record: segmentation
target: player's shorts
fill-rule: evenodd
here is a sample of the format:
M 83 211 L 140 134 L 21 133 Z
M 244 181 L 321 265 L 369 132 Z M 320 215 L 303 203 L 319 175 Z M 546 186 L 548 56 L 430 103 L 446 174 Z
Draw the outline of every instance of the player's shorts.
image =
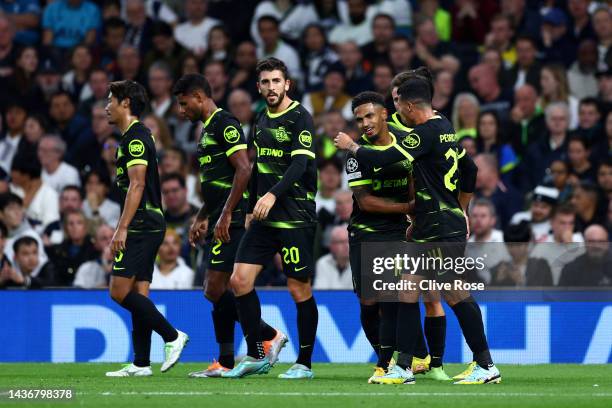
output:
M 165 231 L 160 231 L 156 232 L 148 232 L 128 233 L 124 250 L 120 252 L 115 256 L 112 268 L 112 275 L 129 278 L 135 277 L 136 281 L 146 281 L 151 282 L 152 278 L 155 260 L 159 249 L 165 237 Z
M 419 252 L 430 258 L 443 258 L 444 264 L 457 265 L 459 260 L 465 257 L 465 253 L 467 242 L 465 236 L 451 237 L 438 239 L 434 242 L 427 242 L 420 244 Z M 451 281 L 455 279 L 464 279 L 463 275 L 456 272 L 455 268 L 451 269 L 441 269 L 433 267 L 414 270 L 414 274 L 429 279 L 434 279 L 441 282 Z
M 358 297 L 361 297 L 361 291 L 362 287 L 366 287 L 370 288 L 375 278 L 372 271 L 366 271 L 362 270 L 362 261 L 361 257 L 362 251 L 362 245 L 367 245 L 367 242 L 404 242 L 406 239 L 405 231 L 394 231 L 387 234 L 371 234 L 371 236 L 361 237 L 359 239 L 355 238 L 353 233 L 349 233 L 349 259 L 351 267 L 353 286 L 354 291 Z
M 245 232 L 245 228 L 237 227 L 237 228 L 229 228 L 230 242 L 224 243 L 211 237 L 209 243 L 210 248 L 208 252 L 208 270 L 218 271 L 228 273 L 232 273 L 237 252 L 242 238 Z
M 240 243 L 235 262 L 267 266 L 272 260 L 276 253 L 280 254 L 284 274 L 288 277 L 302 280 L 312 277 L 314 273 L 314 246 L 315 226 L 310 227 L 290 229 L 269 227 L 254 221 L 246 231 Z

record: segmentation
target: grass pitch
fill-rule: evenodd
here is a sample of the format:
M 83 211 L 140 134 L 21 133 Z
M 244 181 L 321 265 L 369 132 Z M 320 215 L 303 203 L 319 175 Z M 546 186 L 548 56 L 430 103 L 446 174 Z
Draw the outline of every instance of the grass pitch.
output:
M 71 401 L 9 401 L 6 394 L 0 396 L 0 405 L 43 407 L 48 406 L 124 407 L 239 407 L 244 408 L 271 407 L 336 407 L 446 407 L 458 408 L 465 407 L 590 407 L 612 407 L 612 365 L 501 365 L 502 383 L 480 386 L 460 386 L 449 383 L 440 383 L 417 376 L 416 385 L 370 385 L 366 383 L 373 370 L 370 364 L 315 364 L 313 368 L 316 376 L 314 380 L 291 381 L 278 379 L 277 375 L 289 367 L 285 364 L 277 364 L 268 375 L 248 377 L 240 380 L 218 379 L 192 379 L 187 377 L 188 372 L 202 369 L 204 364 L 179 364 L 165 375 L 159 372 L 159 364 L 154 365 L 154 376 L 147 378 L 105 378 L 105 371 L 121 368 L 118 364 L 0 364 L 0 389 L 4 393 L 9 389 L 71 389 L 76 393 Z M 444 367 L 451 376 L 463 370 L 465 365 L 450 364 Z

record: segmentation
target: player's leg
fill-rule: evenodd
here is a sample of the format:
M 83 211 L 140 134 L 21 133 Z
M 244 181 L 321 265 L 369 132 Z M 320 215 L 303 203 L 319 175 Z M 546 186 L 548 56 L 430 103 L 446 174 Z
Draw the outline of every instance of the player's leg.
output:
M 451 293 L 445 293 L 445 298 L 455 314 L 462 330 L 466 342 L 473 353 L 476 364 L 471 373 L 463 379 L 456 382 L 456 384 L 473 384 L 496 383 L 501 382 L 501 376 L 492 359 L 485 334 L 483 321 L 479 306 L 475 299 L 466 291 L 451 291 Z
M 424 303 L 426 314 L 424 324 L 424 332 L 429 347 L 430 359 L 428 362 L 429 368 L 426 373 L 427 377 L 435 380 L 444 381 L 448 381 L 452 379 L 443 371 L 443 359 L 445 347 L 446 325 L 446 318 L 444 310 L 441 303 L 438 299 L 432 301 L 425 301 Z M 413 372 L 414 370 L 414 360 L 413 362 Z M 439 293 L 435 296 L 439 297 Z
M 350 236 L 349 241 L 349 259 L 351 267 L 353 286 L 354 291 L 359 299 L 360 309 L 360 320 L 362 328 L 378 359 L 380 352 L 380 312 L 379 305 L 376 299 L 363 298 L 362 293 L 362 281 L 361 258 L 361 241 L 357 240 Z
M 415 290 L 407 290 L 399 294 L 399 301 L 397 304 L 397 329 L 396 348 L 399 353 L 396 363 L 390 367 L 385 375 L 373 378 L 373 383 L 388 384 L 414 384 L 414 376 L 411 370 L 412 362 L 418 340 L 418 336 L 423 334 L 418 330 L 421 323 L 420 315 L 418 282 L 423 278 L 417 275 L 402 275 L 402 279 L 409 282 L 414 282 L 415 286 Z
M 311 284 L 314 273 L 314 243 L 315 227 L 296 229 L 286 229 L 278 231 L 279 243 L 279 251 L 282 262 L 283 271 L 287 277 L 287 287 L 296 305 L 297 313 L 297 324 L 300 350 L 296 362 L 286 373 L 279 375 L 279 378 L 290 379 L 309 379 L 314 377 L 311 367 L 312 354 L 314 349 L 318 320 L 318 311 Z
M 271 367 L 269 358 L 265 354 L 261 329 L 261 307 L 259 299 L 254 287 L 256 277 L 267 263 L 271 261 L 276 252 L 276 238 L 274 232 L 258 223 L 252 223 L 250 227 L 245 233 L 240 243 L 236 256 L 232 274 L 230 278 L 230 285 L 234 293 L 240 322 L 247 345 L 247 354 L 243 360 L 231 370 L 222 374 L 222 377 L 233 378 L 238 378 L 254 374 L 268 373 Z
M 106 377 L 153 376 L 149 359 L 150 351 L 150 340 L 152 331 L 149 325 L 136 313 L 131 313 L 132 321 L 132 339 L 134 351 L 134 359 L 132 364 L 128 364 L 119 370 L 115 371 L 106 372 Z M 135 290 L 142 293 L 148 297 L 148 287 L 140 287 L 136 284 L 134 276 L 130 278 L 124 277 L 113 277 L 111 287 L 111 297 L 116 301 L 125 297 L 130 291 Z M 146 338 L 148 332 L 148 344 Z
M 151 343 L 152 329 L 144 322 L 142 318 L 137 315 L 132 314 L 132 336 L 134 352 L 134 358 L 133 365 L 140 367 L 150 367 L 150 355 Z M 135 281 L 134 289 L 140 294 L 149 298 L 149 293 L 150 281 Z

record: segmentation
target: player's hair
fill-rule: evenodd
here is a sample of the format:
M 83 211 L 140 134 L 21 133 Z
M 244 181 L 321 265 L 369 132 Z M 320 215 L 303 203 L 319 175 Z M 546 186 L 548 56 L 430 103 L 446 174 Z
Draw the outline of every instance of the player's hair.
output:
M 398 87 L 398 88 L 408 80 L 412 78 L 419 78 L 429 83 L 431 95 L 433 96 L 434 92 L 434 88 L 433 79 L 431 72 L 425 67 L 419 67 L 419 68 L 402 72 L 396 75 L 393 79 L 391 84 L 391 88 Z
M 370 103 L 384 107 L 385 105 L 383 96 L 376 92 L 370 91 L 364 91 L 355 96 L 352 101 L 351 108 L 354 111 L 358 107 L 365 104 Z
M 433 95 L 432 90 L 432 84 L 431 79 L 428 79 L 419 75 L 415 75 L 406 80 L 397 90 L 400 100 L 427 105 L 431 105 Z
M 78 193 L 82 201 L 85 197 L 82 189 L 76 185 L 68 185 L 64 187 L 63 187 L 61 191 L 60 196 L 63 194 L 65 193 L 63 192 L 73 191 Z
M 559 205 L 554 208 L 551 217 L 552 218 L 556 217 L 558 215 L 575 215 L 576 213 L 575 209 L 572 205 L 568 203 L 564 203 Z
M 38 241 L 32 237 L 30 236 L 23 236 L 15 241 L 13 244 L 13 250 L 16 255 L 22 246 L 26 246 L 35 245 L 38 249 Z
M 183 189 L 186 188 L 186 183 L 185 176 L 184 178 L 181 174 L 174 172 L 172 173 L 168 173 L 161 176 L 160 181 L 160 185 L 162 185 L 167 182 L 176 180 Z
M 179 79 L 176 83 L 173 88 L 173 95 L 179 95 L 181 94 L 186 95 L 200 89 L 207 97 L 211 97 L 212 94 L 210 84 L 204 76 L 200 74 L 195 73 L 185 75 Z
M 515 242 L 524 243 L 531 241 L 531 231 L 530 226 L 528 221 L 524 220 L 517 224 L 512 224 L 507 227 L 504 231 L 504 242 L 509 243 Z
M 148 100 L 147 94 L 145 88 L 140 84 L 131 80 L 119 81 L 111 82 L 109 86 L 110 91 L 117 99 L 120 102 L 128 98 L 130 102 L 130 112 L 135 116 L 140 116 L 147 104 Z
M 274 57 L 269 57 L 258 62 L 256 68 L 256 72 L 258 79 L 261 73 L 265 71 L 272 71 L 277 70 L 281 71 L 285 79 L 289 79 L 287 66 L 284 62 Z
M 0 195 L 0 211 L 4 211 L 9 205 L 16 204 L 20 206 L 23 206 L 23 201 L 20 197 L 13 193 L 9 192 L 1 194 Z

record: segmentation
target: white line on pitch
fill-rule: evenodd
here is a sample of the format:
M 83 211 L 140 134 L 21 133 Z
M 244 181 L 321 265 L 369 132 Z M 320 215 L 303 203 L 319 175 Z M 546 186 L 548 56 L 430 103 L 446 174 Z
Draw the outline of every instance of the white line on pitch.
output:
M 543 393 L 531 393 L 493 392 L 489 393 L 479 392 L 392 392 L 385 393 L 379 392 L 231 392 L 221 391 L 217 392 L 213 391 L 188 391 L 182 392 L 170 391 L 166 392 L 162 391 L 146 391 L 142 392 L 122 392 L 82 393 L 80 392 L 76 394 L 84 395 L 93 394 L 104 396 L 127 396 L 131 395 L 154 396 L 212 396 L 216 395 L 225 396 L 261 396 L 302 397 L 308 396 L 327 397 L 339 397 L 343 396 L 352 397 L 388 396 L 392 397 L 401 396 L 466 396 L 511 397 L 612 397 L 612 393 L 577 394 Z

